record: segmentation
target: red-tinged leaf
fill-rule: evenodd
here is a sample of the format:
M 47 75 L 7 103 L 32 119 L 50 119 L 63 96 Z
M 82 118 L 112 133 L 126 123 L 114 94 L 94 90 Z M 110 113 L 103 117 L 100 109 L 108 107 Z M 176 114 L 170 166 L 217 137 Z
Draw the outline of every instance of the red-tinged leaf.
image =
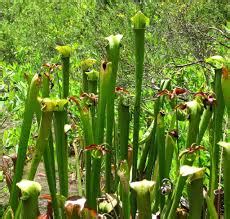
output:
M 50 63 L 46 63 L 41 66 L 49 68 L 51 67 L 51 64 Z
M 111 151 L 107 149 L 104 144 L 99 145 L 95 144 L 91 144 L 93 145 L 86 146 L 84 150 L 85 151 L 93 150 L 97 150 L 101 152 L 102 154 L 103 155 L 104 155 L 109 152 Z
M 93 145 L 86 146 L 84 150 L 85 151 L 93 150 L 97 148 L 98 145 L 96 144 L 91 144 Z
M 48 68 L 50 73 L 54 71 L 55 68 L 60 68 L 58 67 L 62 66 L 56 63 L 54 64 L 48 63 L 46 63 L 41 66 Z
M 97 211 L 93 209 L 91 209 L 87 207 L 85 207 L 84 211 L 87 212 L 88 211 L 91 217 L 96 218 L 97 216 Z
M 230 75 L 229 73 L 229 69 L 227 67 L 223 66 L 222 71 L 222 75 L 224 79 L 228 79 Z
M 195 95 L 195 96 L 199 96 L 202 97 L 203 101 L 203 102 L 205 106 L 208 105 L 212 106 L 212 105 L 216 104 L 216 99 L 213 94 L 201 92 L 197 92 Z
M 45 199 L 49 201 L 52 201 L 52 198 L 50 194 L 44 194 L 40 195 L 41 200 L 42 199 Z
M 96 95 L 93 93 L 83 93 L 82 95 L 81 93 L 80 99 L 84 99 L 87 98 L 92 102 L 93 102 L 95 106 L 98 101 L 98 95 Z
M 188 107 L 187 106 L 186 104 L 180 104 L 176 106 L 175 109 L 179 109 L 184 110 Z
M 159 97 L 165 95 L 170 95 L 170 90 L 169 92 L 166 88 L 165 90 L 163 90 L 157 93 L 156 96 L 157 97 Z
M 187 93 L 187 90 L 183 88 L 174 88 L 173 90 L 173 94 L 178 95 L 182 94 Z
M 70 217 L 75 216 L 73 215 L 77 216 L 76 215 L 80 216 L 83 209 L 85 208 L 86 198 L 79 196 L 72 196 L 70 197 L 69 197 L 65 203 L 65 208 L 66 214 Z
M 39 219 L 50 219 L 50 218 L 47 214 L 43 214 L 41 215 L 40 215 L 36 218 Z
M 207 94 L 201 91 L 196 93 L 195 92 L 195 96 L 201 96 L 203 97 Z
M 116 87 L 115 90 L 115 92 L 121 92 L 129 94 L 127 93 L 129 93 L 125 88 L 121 87 Z
M 79 104 L 79 102 L 76 97 L 72 96 L 71 97 L 70 95 L 69 100 L 75 102 L 73 103 Z

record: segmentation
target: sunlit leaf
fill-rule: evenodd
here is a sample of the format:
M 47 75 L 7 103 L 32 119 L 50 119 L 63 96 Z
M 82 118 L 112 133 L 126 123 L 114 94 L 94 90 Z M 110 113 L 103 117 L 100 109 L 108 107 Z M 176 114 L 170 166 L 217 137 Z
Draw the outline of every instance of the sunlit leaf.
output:
M 92 58 L 87 58 L 89 59 L 86 59 L 80 62 L 82 63 L 80 65 L 84 71 L 88 70 L 89 69 L 96 63 L 96 60 Z
M 131 18 L 132 24 L 134 29 L 143 29 L 147 26 L 148 26 L 150 21 L 148 17 L 147 17 L 140 11 L 139 11 Z
M 139 193 L 146 192 L 152 190 L 155 184 L 155 181 L 150 181 L 145 179 L 141 181 L 132 182 L 130 183 L 130 187 L 136 191 L 137 193 L 141 192 Z
M 65 108 L 68 102 L 68 100 L 64 99 L 60 99 L 44 98 L 38 98 L 39 103 L 40 102 L 42 109 L 42 111 L 50 112 L 53 111 L 63 111 Z
M 180 171 L 180 175 L 184 176 L 188 176 L 193 174 L 202 172 L 204 169 L 205 168 L 200 168 L 192 166 L 184 165 L 182 167 L 181 165 Z
M 70 57 L 70 56 L 72 52 L 72 48 L 69 46 L 56 46 L 56 50 L 64 57 Z
M 205 61 L 211 65 L 215 68 L 217 69 L 221 69 L 223 66 L 223 62 L 224 64 L 225 60 L 222 56 L 216 55 L 217 56 L 213 56 L 211 57 L 206 59 Z
M 119 45 L 121 40 L 123 36 L 124 35 L 119 34 L 115 35 L 109 35 L 111 36 L 104 38 L 109 41 L 110 48 L 111 47 L 118 46 Z
M 38 183 L 37 182 L 23 179 L 23 180 L 20 181 L 20 182 L 16 184 L 20 189 L 22 193 L 21 199 L 24 200 L 25 200 L 32 196 L 38 196 L 41 191 L 41 185 Z

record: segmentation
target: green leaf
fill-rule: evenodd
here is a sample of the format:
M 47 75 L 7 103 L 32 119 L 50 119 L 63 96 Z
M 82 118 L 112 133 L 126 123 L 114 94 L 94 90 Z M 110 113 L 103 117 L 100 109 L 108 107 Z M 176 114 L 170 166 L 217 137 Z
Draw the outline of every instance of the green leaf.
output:
M 63 56 L 61 57 L 70 57 L 70 56 L 72 52 L 72 48 L 69 46 L 56 46 L 56 50 Z
M 213 67 L 217 69 L 221 69 L 223 66 L 223 62 L 224 64 L 225 60 L 222 56 L 216 55 L 217 56 L 213 56 L 211 57 L 206 59 L 205 61 L 209 64 L 213 66 Z
M 103 201 L 99 203 L 99 207 L 100 211 L 101 211 L 105 213 L 109 213 L 117 206 L 118 202 L 117 197 L 113 194 L 107 194 L 106 192 L 106 199 Z
M 68 100 L 64 99 L 57 99 L 45 98 L 41 99 L 43 98 L 38 98 L 39 103 L 40 102 L 42 109 L 42 111 L 48 112 L 55 111 L 63 111 L 65 108 L 68 102 Z
M 123 35 L 119 34 L 115 35 L 109 35 L 111 36 L 104 38 L 109 41 L 110 47 L 112 48 L 119 45 L 121 40 L 123 37 Z
M 41 185 L 38 183 L 37 182 L 23 179 L 24 180 L 22 180 L 18 183 L 16 184 L 20 189 L 22 193 L 21 199 L 24 200 L 25 200 L 33 196 L 38 196 L 40 194 L 41 190 Z
M 84 71 L 86 71 L 94 65 L 97 61 L 96 60 L 92 58 L 87 58 L 89 59 L 86 59 L 80 62 L 82 63 L 80 65 Z
M 134 29 L 145 29 L 147 25 L 148 26 L 149 25 L 149 21 L 150 21 L 148 17 L 147 17 L 140 11 L 139 11 L 131 18 L 132 24 Z
M 200 168 L 192 166 L 184 165 L 182 167 L 181 165 L 180 171 L 180 175 L 183 176 L 190 176 L 188 175 L 198 174 L 198 176 L 202 174 L 204 170 L 204 168 Z
M 218 144 L 222 147 L 226 148 L 226 149 L 230 150 L 230 143 L 226 142 L 219 142 Z
M 84 73 L 87 74 L 88 78 L 87 79 L 91 81 L 97 81 L 99 78 L 99 72 L 94 70 L 91 70 L 91 71 Z
M 13 211 L 11 207 L 9 206 L 8 206 L 4 213 L 2 218 L 5 219 L 13 219 L 14 217 Z
M 3 176 L 3 171 L 0 171 L 0 182 L 3 182 L 4 177 Z
M 134 190 L 139 194 L 140 192 L 140 194 L 144 193 L 149 192 L 154 188 L 155 182 L 156 181 L 150 181 L 145 179 L 141 181 L 132 182 L 130 183 L 130 187 Z

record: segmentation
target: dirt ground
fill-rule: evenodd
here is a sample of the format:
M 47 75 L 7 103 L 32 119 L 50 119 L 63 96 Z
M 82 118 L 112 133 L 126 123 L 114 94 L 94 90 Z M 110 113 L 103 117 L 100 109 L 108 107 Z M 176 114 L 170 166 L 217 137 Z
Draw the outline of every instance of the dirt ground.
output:
M 49 190 L 48 183 L 47 183 L 45 171 L 43 163 L 41 162 L 39 165 L 37 173 L 35 179 L 36 182 L 40 183 L 41 187 L 42 185 L 41 195 L 45 194 L 49 194 Z M 6 185 L 5 180 L 2 182 L 0 182 L 0 206 L 6 206 L 9 200 L 9 193 Z M 69 194 L 70 196 L 74 195 L 78 195 L 77 190 L 77 185 L 76 178 L 74 173 L 70 173 L 69 176 Z M 41 212 L 44 212 L 46 209 L 46 201 L 41 199 L 39 201 L 39 205 Z M 25 169 L 25 176 L 28 169 L 29 169 L 29 165 L 27 165 Z M 74 162 L 74 158 L 70 158 L 70 163 L 73 164 Z M 57 179 L 57 186 L 59 190 L 59 188 L 58 177 Z M 56 177 L 58 174 L 56 170 L 56 172 Z
M 1 149 L 3 146 L 2 138 L 3 140 L 3 134 L 5 130 L 17 126 L 16 122 L 11 120 L 10 116 L 4 115 L 6 116 L 1 116 L 0 121 L 0 167 L 2 164 L 2 158 Z M 40 183 L 40 184 L 42 188 L 41 195 L 45 194 L 49 194 L 49 189 L 46 177 L 44 166 L 42 162 L 39 165 L 35 179 L 36 182 Z M 8 204 L 9 198 L 9 193 L 5 180 L 1 182 L 0 183 L 0 209 Z M 78 195 L 77 190 L 77 184 L 76 180 L 75 173 L 71 172 L 69 174 L 69 196 L 76 195 Z M 46 208 L 46 201 L 39 199 L 40 203 L 39 206 L 41 211 L 43 212 Z M 69 165 L 72 167 L 69 169 L 75 170 L 74 165 L 75 161 L 74 157 L 69 157 Z M 25 179 L 27 174 L 30 164 L 26 165 L 24 169 L 25 173 L 24 172 Z M 57 188 L 59 193 L 59 181 L 57 177 Z M 1 113 L 3 109 L 3 108 L 0 107 Z M 56 172 L 56 178 L 58 175 L 57 170 Z

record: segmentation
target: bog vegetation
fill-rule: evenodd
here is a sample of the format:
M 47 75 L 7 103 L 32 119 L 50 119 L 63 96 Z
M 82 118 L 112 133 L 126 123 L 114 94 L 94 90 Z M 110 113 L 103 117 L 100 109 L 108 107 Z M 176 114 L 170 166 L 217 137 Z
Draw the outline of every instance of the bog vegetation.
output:
M 155 218 L 171 219 L 176 218 L 230 218 L 230 78 L 228 5 L 224 2 L 194 1 L 146 1 L 141 2 L 99 1 L 55 2 L 32 1 L 25 3 L 19 1 L 9 2 L 2 2 L 1 16 L 3 21 L 1 25 L 2 39 L 0 46 L 2 50 L 0 99 L 0 156 L 0 190 L 0 214 L 4 219 L 19 218 L 138 218 L 142 219 Z M 35 179 L 40 174 L 45 174 L 42 182 Z M 44 184 L 48 185 L 48 191 L 44 192 Z M 70 184 L 75 185 L 75 190 L 71 191 Z M 44 173 L 39 168 L 44 165 Z

